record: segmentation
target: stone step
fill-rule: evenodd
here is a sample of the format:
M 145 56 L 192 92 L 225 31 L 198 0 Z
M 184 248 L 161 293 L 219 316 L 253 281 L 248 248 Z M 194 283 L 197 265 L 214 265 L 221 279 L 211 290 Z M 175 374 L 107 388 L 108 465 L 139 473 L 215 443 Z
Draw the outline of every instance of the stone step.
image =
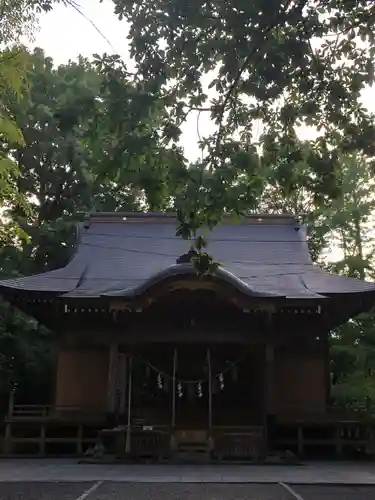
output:
M 202 451 L 195 451 L 189 450 L 185 451 L 181 450 L 176 450 L 173 455 L 173 457 L 176 461 L 180 462 L 193 463 L 204 463 L 209 461 L 210 459 L 210 454 L 208 450 Z
M 202 447 L 196 446 L 192 446 L 180 445 L 182 446 L 178 446 L 176 450 L 178 452 L 197 453 L 204 453 L 209 451 L 209 450 L 208 446 L 200 446 Z

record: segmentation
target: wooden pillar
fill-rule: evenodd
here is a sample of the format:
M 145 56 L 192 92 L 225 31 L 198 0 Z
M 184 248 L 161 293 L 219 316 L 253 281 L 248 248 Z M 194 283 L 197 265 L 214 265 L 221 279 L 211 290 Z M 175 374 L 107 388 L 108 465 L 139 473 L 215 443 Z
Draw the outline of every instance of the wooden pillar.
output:
M 126 439 L 125 450 L 127 454 L 129 454 L 131 449 L 131 412 L 132 390 L 132 362 L 133 360 L 131 355 L 129 358 L 129 363 L 128 386 L 128 393 L 127 416 L 127 420 Z
M 302 425 L 299 425 L 297 430 L 298 444 L 298 456 L 301 457 L 304 455 L 304 434 Z
M 177 349 L 174 349 L 173 365 L 173 369 L 172 390 L 172 428 L 173 430 L 175 426 L 176 408 L 176 379 L 177 359 Z
M 9 395 L 8 404 L 8 418 L 11 419 L 13 415 L 14 405 L 14 400 L 15 390 L 16 389 L 12 388 Z
M 5 429 L 4 448 L 4 454 L 7 455 L 12 453 L 13 449 L 12 444 L 13 444 L 12 439 L 12 425 L 9 421 L 8 423 L 7 421 Z
M 368 426 L 367 441 L 368 439 L 367 450 L 368 454 L 372 456 L 374 455 L 375 451 L 375 435 L 373 425 L 372 423 L 369 423 Z
M 276 400 L 275 402 L 276 390 L 276 378 L 275 355 L 275 346 L 271 341 L 267 341 L 265 348 L 265 411 L 266 415 L 274 414 L 275 412 Z
M 265 390 L 264 397 L 264 412 L 263 416 L 264 422 L 264 448 L 265 454 L 270 447 L 270 436 L 272 436 L 272 429 L 274 425 L 274 418 L 276 411 L 276 378 L 275 355 L 275 348 L 273 340 L 266 337 L 264 368 L 264 386 Z
M 118 343 L 111 343 L 109 350 L 109 359 L 108 378 L 107 401 L 107 411 L 110 413 L 114 413 L 116 410 L 116 391 L 118 371 Z
M 328 411 L 328 409 L 331 404 L 331 377 L 330 350 L 329 329 L 323 328 L 321 334 L 323 338 L 322 342 L 323 346 L 324 363 L 325 375 L 325 392 L 326 392 L 325 396 L 326 408 L 325 410 Z
M 4 446 L 4 452 L 7 456 L 7 454 L 11 454 L 13 450 L 12 449 L 12 427 L 11 420 L 13 415 L 14 401 L 14 389 L 13 387 L 9 395 L 8 406 L 8 417 L 9 421 L 7 422 L 5 427 Z
M 76 451 L 79 456 L 83 454 L 83 425 L 81 424 L 79 424 L 77 430 L 77 436 Z
M 43 456 L 46 454 L 46 424 L 42 422 L 41 427 L 40 437 L 39 448 L 39 453 L 42 457 Z
M 337 423 L 335 429 L 335 446 L 336 454 L 338 458 L 342 457 L 343 453 L 343 439 L 342 433 L 343 435 L 344 431 L 343 425 L 342 427 L 340 423 Z
M 212 424 L 212 382 L 211 361 L 211 353 L 209 347 L 207 350 L 207 354 L 208 376 L 208 426 L 210 434 L 211 434 Z
M 118 399 L 118 403 L 116 409 L 120 414 L 124 414 L 126 410 L 127 404 L 127 399 L 128 373 L 128 355 L 124 353 L 118 353 L 118 367 L 116 381 L 116 391 Z

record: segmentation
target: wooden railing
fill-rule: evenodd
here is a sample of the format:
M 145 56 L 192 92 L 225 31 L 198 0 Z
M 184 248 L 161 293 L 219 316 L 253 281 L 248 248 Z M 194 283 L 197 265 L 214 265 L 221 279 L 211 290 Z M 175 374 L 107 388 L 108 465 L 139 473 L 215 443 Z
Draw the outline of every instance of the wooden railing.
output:
M 45 417 L 49 415 L 51 407 L 47 405 L 14 405 L 11 412 L 12 413 L 8 416 L 25 418 L 32 417 Z
M 329 412 L 337 413 L 340 412 L 347 412 L 367 414 L 375 416 L 375 404 L 371 402 L 372 403 L 360 402 L 354 402 L 344 405 L 331 405 L 328 409 Z
M 287 407 L 279 410 L 276 414 L 276 420 L 294 422 L 296 423 L 305 421 L 316 422 L 337 422 L 369 420 L 375 420 L 375 404 L 367 405 L 360 403 L 343 406 L 339 405 L 333 405 L 321 410 L 317 412 L 311 411 L 303 411 L 299 408 Z
M 20 405 L 16 404 L 9 410 L 8 419 L 19 420 L 27 420 L 25 419 L 33 420 L 55 418 L 57 419 L 66 417 L 69 418 L 93 418 L 104 415 L 105 411 L 101 408 L 95 407 L 65 406 L 43 405 Z

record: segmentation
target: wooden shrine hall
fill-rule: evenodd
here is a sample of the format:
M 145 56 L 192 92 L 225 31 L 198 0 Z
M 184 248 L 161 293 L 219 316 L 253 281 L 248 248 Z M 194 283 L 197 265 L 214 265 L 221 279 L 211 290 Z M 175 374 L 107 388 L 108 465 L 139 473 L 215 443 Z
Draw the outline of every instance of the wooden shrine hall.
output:
M 37 275 L 0 281 L 3 298 L 55 331 L 57 351 L 54 400 L 43 408 L 11 405 L 5 428 L 5 451 L 12 454 L 20 443 L 37 444 L 39 454 L 45 454 L 55 444 L 73 444 L 73 453 L 82 454 L 100 435 L 106 448 L 119 456 L 162 458 L 192 456 L 213 459 L 260 459 L 276 449 L 288 449 L 303 454 L 310 444 L 323 442 L 341 452 L 346 445 L 343 418 L 330 410 L 329 330 L 371 308 L 375 301 L 375 284 L 325 272 L 313 264 L 309 254 L 305 229 L 294 216 L 250 216 L 235 223 L 229 218 L 208 234 L 208 249 L 220 266 L 212 275 L 198 276 L 189 258 L 189 242 L 175 236 L 177 221 L 173 214 L 145 213 L 96 213 L 89 216 L 79 230 L 76 251 L 66 267 Z M 369 441 L 373 423 L 371 418 L 357 436 L 361 443 Z M 36 434 L 18 432 L 22 425 L 39 429 Z

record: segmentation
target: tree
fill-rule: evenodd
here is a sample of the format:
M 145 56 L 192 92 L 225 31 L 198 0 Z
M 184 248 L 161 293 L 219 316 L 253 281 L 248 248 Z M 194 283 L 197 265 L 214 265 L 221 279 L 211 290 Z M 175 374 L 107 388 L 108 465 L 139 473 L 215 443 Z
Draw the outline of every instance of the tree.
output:
M 40 2 L 37 2 L 33 0 L 1 0 L 0 5 L 0 44 L 10 46 L 13 44 L 18 44 L 23 37 L 32 38 L 37 26 L 37 16 L 38 10 L 41 6 Z
M 375 337 L 375 314 L 372 312 L 360 316 L 349 321 L 334 332 L 331 339 L 331 352 L 332 364 L 331 369 L 333 380 L 332 391 L 332 395 L 337 402 L 342 404 L 346 404 L 354 402 L 363 402 L 368 398 L 375 401 L 375 359 L 374 355 Z
M 342 190 L 340 197 L 333 201 L 326 214 L 327 224 L 331 233 L 331 244 L 342 251 L 342 259 L 334 263 L 333 270 L 337 272 L 344 272 L 348 275 L 362 279 L 373 277 L 375 248 L 372 235 L 372 230 L 374 222 L 375 207 L 374 184 L 372 166 L 362 155 L 346 155 L 341 157 L 340 171 Z
M 30 274 L 63 266 L 71 255 L 76 239 L 74 227 L 84 214 L 93 210 L 139 210 L 143 207 L 159 209 L 173 205 L 171 185 L 181 177 L 176 172 L 184 171 L 184 160 L 178 148 L 166 146 L 161 128 L 165 126 L 163 108 L 158 99 L 140 82 L 135 81 L 111 55 L 91 61 L 81 58 L 75 63 L 55 67 L 51 58 L 46 57 L 42 50 L 36 49 L 33 53 L 27 54 L 28 91 L 19 98 L 10 93 L 3 97 L 3 107 L 19 126 L 23 137 L 23 143 L 0 141 L 1 146 L 7 157 L 17 165 L 18 175 L 15 181 L 18 193 L 29 200 L 30 210 L 26 210 L 10 197 L 6 198 L 5 214 L 11 221 L 20 225 L 27 236 L 23 242 L 15 235 L 9 235 L 6 243 L 0 249 L 0 270 L 3 275 Z M 35 322 L 0 303 L 4 320 L 0 325 L 0 378 L 3 382 L 0 392 L 17 382 L 17 392 L 28 393 L 31 381 L 47 380 L 53 361 L 51 347 L 52 335 Z M 43 395 L 49 389 L 44 386 Z
M 2 212 L 0 231 L 1 270 L 8 274 L 21 271 L 14 266 L 14 259 L 9 257 L 17 255 L 17 263 L 24 261 L 19 251 L 25 235 L 15 220 L 6 216 L 4 210 L 16 207 L 27 215 L 31 214 L 27 200 L 17 188 L 20 173 L 17 163 L 9 151 L 15 148 L 23 148 L 25 144 L 21 129 L 9 107 L 9 102 L 19 102 L 27 96 L 28 86 L 27 76 L 28 54 L 20 42 L 22 38 L 32 38 L 38 22 L 38 15 L 42 10 L 47 11 L 52 7 L 53 0 L 0 0 L 0 170 L 0 201 Z M 0 303 L 1 312 L 0 331 L 0 403 L 4 394 L 14 387 L 16 379 L 41 381 L 46 374 L 45 366 L 50 364 L 50 359 L 44 355 L 48 349 L 48 345 L 45 341 L 45 332 L 41 337 L 35 322 L 16 311 L 11 310 L 6 304 Z M 30 370 L 30 362 L 34 368 Z
M 374 277 L 374 253 L 375 249 L 372 235 L 374 230 L 375 200 L 373 189 L 374 185 L 372 167 L 362 155 L 346 155 L 341 158 L 340 171 L 342 190 L 340 197 L 332 202 L 330 207 L 322 212 L 323 220 L 322 224 L 326 229 L 326 256 L 333 248 L 341 251 L 342 257 L 338 260 L 328 262 L 328 269 L 335 272 L 362 279 Z M 351 320 L 344 325 L 332 332 L 331 341 L 333 384 L 333 395 L 338 402 L 345 403 L 356 401 L 363 401 L 367 398 L 375 399 L 375 360 L 374 356 L 375 334 L 374 326 L 375 316 L 373 311 Z
M 152 211 L 170 209 L 174 203 L 172 194 L 186 178 L 186 162 L 181 149 L 176 144 L 180 133 L 170 121 L 165 101 L 153 83 L 129 72 L 119 56 L 109 56 L 105 54 L 103 57 L 96 56 L 94 63 L 101 77 L 101 97 L 94 116 L 94 125 L 89 131 L 95 157 L 96 166 L 94 170 L 97 175 L 96 182 L 115 182 L 115 186 L 124 186 L 140 193 L 139 206 Z
M 51 59 L 46 57 L 42 51 L 36 50 L 32 55 L 28 55 L 29 85 L 28 92 L 20 99 L 8 99 L 5 104 L 6 108 L 19 125 L 23 136 L 23 144 L 10 146 L 7 154 L 16 163 L 19 174 L 17 180 L 17 188 L 24 198 L 29 199 L 29 212 L 8 201 L 8 212 L 13 220 L 18 222 L 28 237 L 27 243 L 21 247 L 30 259 L 23 257 L 18 268 L 19 272 L 26 273 L 46 270 L 49 266 L 56 267 L 64 264 L 69 255 L 73 245 L 74 232 L 69 218 L 76 212 L 89 210 L 90 204 L 90 196 L 88 184 L 85 180 L 85 157 L 87 157 L 82 130 L 74 127 L 63 133 L 59 129 L 59 122 L 62 118 L 63 109 L 66 114 L 76 105 L 75 116 L 79 117 L 85 112 L 81 109 L 85 100 L 94 100 L 99 84 L 88 72 L 84 73 L 78 65 L 71 65 L 65 72 L 62 68 L 55 70 Z M 60 252 L 56 252 L 56 246 L 60 248 Z
M 312 141 L 306 164 L 313 174 L 315 191 L 322 199 L 337 196 L 340 187 L 336 175 L 340 152 L 353 152 L 359 150 L 370 156 L 375 154 L 375 129 L 373 117 L 360 103 L 360 91 L 366 85 L 371 85 L 374 79 L 374 36 L 375 4 L 366 0 L 351 1 L 323 0 L 259 0 L 252 2 L 205 0 L 159 0 L 151 3 L 144 0 L 114 0 L 116 14 L 130 23 L 131 50 L 141 74 L 164 92 L 165 99 L 169 100 L 171 120 L 178 125 L 191 111 L 209 112 L 217 130 L 210 136 L 202 138 L 205 166 L 212 171 L 220 168 L 236 169 L 237 165 L 232 156 L 234 142 L 245 151 L 254 140 L 253 125 L 260 120 L 264 129 L 259 146 L 266 150 L 271 165 L 276 157 L 285 170 L 294 171 L 303 156 L 296 132 L 300 126 L 311 126 L 317 130 L 319 136 Z M 192 221 L 188 211 L 180 220 L 193 229 L 204 222 L 201 216 Z M 213 215 L 218 206 L 201 207 L 208 220 L 218 219 L 222 211 Z
M 308 163 L 311 146 L 307 141 L 301 141 L 298 145 L 302 155 L 294 164 L 286 163 L 284 156 L 279 157 L 272 152 L 272 162 L 267 157 L 268 152 L 266 148 L 261 158 L 265 168 L 261 169 L 264 177 L 264 187 L 258 199 L 257 210 L 261 212 L 282 214 L 289 213 L 300 217 L 301 221 L 307 226 L 309 247 L 310 253 L 314 261 L 322 265 L 322 253 L 327 247 L 330 229 L 327 225 L 326 211 L 331 205 L 331 200 L 321 199 L 316 189 L 316 178 Z
M 19 170 L 18 189 L 30 202 L 33 214 L 27 214 L 8 201 L 12 220 L 17 220 L 29 237 L 29 242 L 21 248 L 33 259 L 22 258 L 17 267 L 21 273 L 39 272 L 64 265 L 73 248 L 74 232 L 72 227 L 86 212 L 96 210 L 139 210 L 143 207 L 153 210 L 161 210 L 173 205 L 172 192 L 185 167 L 184 160 L 178 148 L 166 146 L 161 130 L 165 127 L 163 109 L 157 96 L 152 95 L 142 82 L 135 81 L 115 56 L 107 56 L 91 61 L 81 58 L 76 62 L 54 68 L 53 61 L 37 48 L 29 57 L 29 90 L 22 100 L 8 99 L 5 106 L 21 127 L 25 144 L 8 148 L 8 156 L 16 161 Z M 14 246 L 6 249 L 15 257 Z
M 27 91 L 27 54 L 24 47 L 19 43 L 22 38 L 32 39 L 34 31 L 37 27 L 38 15 L 41 11 L 51 10 L 54 0 L 0 0 L 0 7 L 0 61 L 0 136 L 2 144 L 0 150 L 0 203 L 3 207 L 6 203 L 19 204 L 25 210 L 27 206 L 26 199 L 21 196 L 17 189 L 17 179 L 19 172 L 16 164 L 8 154 L 9 146 L 23 146 L 24 140 L 21 131 L 13 116 L 9 113 L 4 100 L 9 98 L 20 100 Z M 3 217 L 0 227 L 0 241 L 8 243 L 10 235 L 24 236 L 17 226 Z M 70 4 L 69 0 L 62 0 L 66 4 Z
M 26 316 L 2 301 L 0 305 L 1 314 L 0 327 L 0 412 L 2 399 L 6 399 L 10 389 L 15 388 L 23 403 L 29 402 L 33 404 L 45 403 L 52 394 L 53 370 L 53 337 L 49 331 L 34 320 Z

